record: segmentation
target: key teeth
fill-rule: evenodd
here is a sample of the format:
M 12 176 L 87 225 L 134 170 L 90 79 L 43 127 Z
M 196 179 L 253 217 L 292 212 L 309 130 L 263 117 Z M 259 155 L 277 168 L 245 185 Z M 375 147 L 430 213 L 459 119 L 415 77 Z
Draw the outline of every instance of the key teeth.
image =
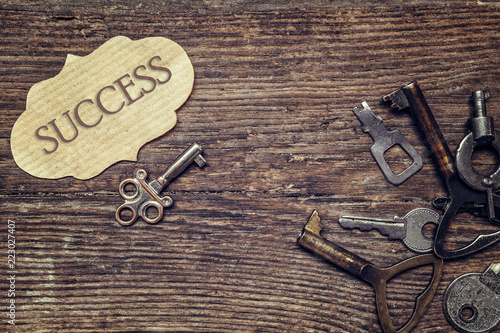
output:
M 341 226 L 346 229 L 352 230 L 357 229 L 364 232 L 367 231 L 371 231 L 377 228 L 373 225 L 365 224 L 358 224 L 352 223 L 352 220 L 357 218 L 346 216 L 342 216 L 338 221 Z
M 496 264 L 491 264 L 489 267 L 479 278 L 481 282 L 497 294 L 500 294 L 500 263 L 494 263 Z
M 361 123 L 362 125 L 361 127 L 364 133 L 365 131 L 365 133 L 369 132 L 369 129 L 365 127 L 361 121 L 361 112 L 362 112 L 358 107 L 354 107 L 353 110 L 353 112 Z
M 354 107 L 353 110 L 354 113 L 357 113 L 365 111 L 371 111 L 371 109 L 366 101 L 364 101 L 360 104 L 363 106 L 363 109 L 360 111 L 358 107 Z
M 491 264 L 489 268 L 487 269 L 490 270 L 495 274 L 499 275 L 500 278 L 500 261 L 499 263 Z
M 399 236 L 394 236 L 389 232 L 384 231 L 383 229 L 379 229 L 377 226 L 373 225 L 366 224 L 354 225 L 349 223 L 345 223 L 344 221 L 339 220 L 339 223 L 343 228 L 351 230 L 355 230 L 356 229 L 361 231 L 362 232 L 369 232 L 375 230 L 379 232 L 382 236 L 386 236 L 390 240 L 399 240 Z
M 364 101 L 361 103 L 364 109 L 364 110 L 369 109 L 370 111 L 370 108 L 367 102 L 365 101 Z
M 407 99 L 404 93 L 401 89 L 398 89 L 384 96 L 383 96 L 382 100 L 387 103 L 387 102 L 391 102 L 391 108 L 395 109 L 399 111 L 400 111 L 409 107 L 409 104 Z
M 308 220 L 304 228 L 304 230 L 306 230 L 310 232 L 319 236 L 321 231 L 323 227 L 317 210 L 314 210 Z
M 374 118 L 381 123 L 383 122 L 383 119 L 379 116 L 374 113 L 366 101 L 361 102 L 363 109 L 361 110 L 357 107 L 353 107 L 353 111 L 356 116 L 361 123 L 363 132 L 368 133 L 369 133 L 371 129 L 374 125 L 368 122 L 370 121 L 372 117 Z
M 200 155 L 197 156 L 194 160 L 194 161 L 200 168 L 204 166 L 206 164 L 206 160 L 204 158 L 201 154 L 200 152 Z

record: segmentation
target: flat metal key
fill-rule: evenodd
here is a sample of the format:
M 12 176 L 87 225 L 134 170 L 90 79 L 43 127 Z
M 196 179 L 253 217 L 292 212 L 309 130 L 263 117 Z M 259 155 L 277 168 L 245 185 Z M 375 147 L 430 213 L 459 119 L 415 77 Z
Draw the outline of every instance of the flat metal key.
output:
M 445 292 L 443 300 L 443 309 L 446 317 L 450 324 L 459 331 L 465 333 L 481 333 L 492 332 L 497 327 L 500 322 L 500 263 L 494 263 L 483 273 L 472 273 L 463 275 L 453 281 L 448 287 Z
M 359 110 L 356 106 L 353 111 L 363 126 L 363 131 L 369 133 L 374 142 L 371 148 L 371 152 L 373 156 L 387 180 L 394 185 L 400 185 L 423 167 L 423 158 L 398 130 L 388 131 L 383 124 L 382 118 L 374 114 L 367 103 L 368 102 L 362 101 L 363 110 Z M 407 169 L 396 175 L 391 169 L 384 157 L 384 153 L 398 144 L 408 155 L 412 159 L 412 163 Z
M 159 222 L 163 216 L 163 209 L 172 206 L 174 200 L 169 196 L 161 196 L 162 190 L 175 178 L 194 162 L 200 167 L 204 166 L 206 162 L 202 155 L 203 149 L 200 145 L 194 143 L 176 159 L 161 176 L 159 176 L 154 180 L 148 183 L 147 180 L 147 172 L 142 169 L 136 171 L 136 178 L 128 178 L 122 181 L 119 186 L 119 194 L 125 199 L 125 203 L 118 207 L 115 214 L 115 218 L 121 225 L 128 226 L 133 224 L 140 216 L 148 223 L 153 224 Z M 132 213 L 131 219 L 125 219 L 121 216 L 124 211 L 128 211 Z M 151 208 L 155 209 L 157 213 L 154 217 L 148 216 L 147 210 Z M 126 191 L 126 186 L 133 187 L 136 191 Z
M 438 288 L 442 276 L 443 260 L 431 254 L 424 254 L 403 260 L 403 261 L 387 268 L 381 268 L 329 241 L 320 235 L 322 228 L 318 212 L 314 211 L 311 215 L 297 241 L 299 245 L 319 255 L 330 262 L 357 277 L 371 284 L 375 288 L 376 305 L 381 327 L 385 333 L 393 332 L 404 333 L 410 332 L 415 326 L 426 311 L 434 296 Z M 433 269 L 432 278 L 424 292 L 417 297 L 411 317 L 401 328 L 397 329 L 394 325 L 390 315 L 386 296 L 387 284 L 389 280 L 403 272 L 413 268 L 419 267 L 426 265 L 432 265 Z
M 411 211 L 401 218 L 396 216 L 392 219 L 384 219 L 349 216 L 343 216 L 339 219 L 339 223 L 343 228 L 350 229 L 358 229 L 362 231 L 378 230 L 383 235 L 388 236 L 390 240 L 401 240 L 407 248 L 417 253 L 424 253 L 431 252 L 433 248 L 433 238 L 429 238 L 424 235 L 424 226 L 430 223 L 438 226 L 440 215 L 430 209 L 424 208 L 418 208 Z

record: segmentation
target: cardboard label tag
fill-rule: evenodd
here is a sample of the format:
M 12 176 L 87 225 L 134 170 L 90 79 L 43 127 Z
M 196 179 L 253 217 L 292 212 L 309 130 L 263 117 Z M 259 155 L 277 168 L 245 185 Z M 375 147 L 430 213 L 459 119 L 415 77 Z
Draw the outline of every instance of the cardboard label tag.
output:
M 63 68 L 57 76 L 33 85 L 28 94 L 26 108 L 14 125 L 11 135 L 11 147 L 14 158 L 19 167 L 33 176 L 52 179 L 70 176 L 80 179 L 88 179 L 97 175 L 114 163 L 123 160 L 136 161 L 139 149 L 146 143 L 162 135 L 175 126 L 177 120 L 175 111 L 185 102 L 191 93 L 194 82 L 194 69 L 186 53 L 178 44 L 166 38 L 154 37 L 133 41 L 127 37 L 119 36 L 111 39 L 87 56 L 81 57 L 69 55 Z

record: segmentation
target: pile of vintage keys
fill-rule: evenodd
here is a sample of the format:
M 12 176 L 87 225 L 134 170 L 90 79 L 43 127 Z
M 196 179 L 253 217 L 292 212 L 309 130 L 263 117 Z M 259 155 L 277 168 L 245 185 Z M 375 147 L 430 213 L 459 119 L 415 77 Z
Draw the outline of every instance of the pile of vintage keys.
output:
M 354 254 L 323 238 L 320 234 L 322 228 L 318 212 L 313 212 L 298 239 L 298 244 L 315 253 L 348 272 L 368 282 L 375 288 L 376 302 L 380 322 L 384 332 L 410 332 L 423 315 L 437 290 L 442 274 L 443 260 L 462 257 L 483 249 L 500 240 L 500 231 L 478 236 L 467 246 L 453 250 L 445 250 L 445 237 L 456 212 L 468 211 L 476 216 L 486 216 L 493 224 L 500 224 L 500 196 L 494 193 L 500 188 L 500 167 L 493 173 L 487 176 L 477 173 L 472 166 L 472 154 L 476 147 L 490 147 L 500 154 L 500 132 L 494 130 L 492 118 L 486 116 L 485 93 L 481 91 L 473 92 L 474 115 L 469 121 L 471 131 L 460 143 L 454 158 L 417 83 L 413 82 L 383 97 L 383 101 L 392 103 L 392 107 L 398 110 L 409 110 L 432 156 L 448 192 L 448 198 L 437 198 L 432 204 L 445 212 L 440 215 L 430 209 L 420 208 L 413 210 L 401 218 L 387 219 L 342 216 L 339 221 L 341 226 L 348 229 L 356 228 L 365 231 L 376 229 L 391 239 L 399 239 L 411 250 L 418 253 L 435 252 L 412 257 L 388 268 L 380 268 Z M 500 321 L 500 263 L 493 263 L 483 274 L 466 274 L 458 278 L 449 285 L 443 298 L 443 310 L 448 321 L 458 330 L 465 333 L 492 332 Z M 422 168 L 422 158 L 418 153 L 398 131 L 387 131 L 380 117 L 375 115 L 366 102 L 362 102 L 363 110 L 354 107 L 353 111 L 363 125 L 363 130 L 371 135 L 374 141 L 371 152 L 387 180 L 394 185 L 399 185 Z M 433 265 L 433 275 L 425 291 L 417 297 L 412 316 L 401 328 L 396 329 L 389 314 L 386 297 L 386 284 L 389 279 L 408 269 L 429 264 Z M 410 167 L 398 174 L 393 173 L 384 157 L 384 153 L 395 145 L 399 145 L 413 161 Z M 437 225 L 434 240 L 424 236 L 424 226 L 429 223 Z
M 392 102 L 392 107 L 398 110 L 409 110 L 432 156 L 448 192 L 448 197 L 434 199 L 434 207 L 445 211 L 441 216 L 429 208 L 416 208 L 404 216 L 388 219 L 342 216 L 339 221 L 341 226 L 348 229 L 356 228 L 365 231 L 376 229 L 391 239 L 401 240 L 410 250 L 420 254 L 387 268 L 381 268 L 327 240 L 320 235 L 322 227 L 318 211 L 313 212 L 297 241 L 299 245 L 319 255 L 339 267 L 371 284 L 375 290 L 377 311 L 383 332 L 408 332 L 412 330 L 426 311 L 436 292 L 442 275 L 443 260 L 465 256 L 485 248 L 500 240 L 500 231 L 478 237 L 465 247 L 453 250 L 444 250 L 445 237 L 456 212 L 467 211 L 477 216 L 487 217 L 492 223 L 500 225 L 500 196 L 495 193 L 500 187 L 500 166 L 493 174 L 486 176 L 481 175 L 472 168 L 472 154 L 476 147 L 490 146 L 500 153 L 500 132 L 494 130 L 492 117 L 486 117 L 485 94 L 480 90 L 473 94 L 475 114 L 469 121 L 471 131 L 461 142 L 454 158 L 417 83 L 413 82 L 383 97 L 384 102 Z M 483 274 L 466 274 L 458 278 L 449 285 L 444 296 L 443 307 L 447 320 L 460 332 L 469 333 L 490 332 L 500 323 L 500 263 L 493 263 Z M 163 175 L 148 183 L 146 170 L 136 171 L 136 178 L 129 178 L 120 183 L 119 194 L 127 201 L 117 209 L 116 220 L 124 226 L 132 225 L 140 215 L 147 223 L 157 223 L 163 217 L 163 209 L 171 206 L 174 202 L 170 196 L 161 197 L 161 191 L 194 161 L 200 168 L 205 164 L 202 147 L 194 143 L 171 164 Z M 362 102 L 363 109 L 354 108 L 354 112 L 363 126 L 363 130 L 371 135 L 374 141 L 371 152 L 389 183 L 399 185 L 421 169 L 423 165 L 422 157 L 397 130 L 389 132 L 382 123 L 382 119 L 374 114 L 367 103 Z M 424 292 L 418 296 L 410 319 L 399 329 L 395 328 L 389 313 L 386 296 L 386 283 L 395 276 L 407 270 L 426 265 L 433 265 L 432 278 Z M 384 153 L 395 145 L 400 146 L 413 161 L 410 167 L 398 174 L 393 173 L 384 157 Z M 438 226 L 433 240 L 423 235 L 424 226 L 430 223 Z M 127 191 L 126 186 L 133 186 L 133 190 Z M 151 209 L 156 213 L 147 213 Z M 124 216 L 128 210 L 130 216 Z

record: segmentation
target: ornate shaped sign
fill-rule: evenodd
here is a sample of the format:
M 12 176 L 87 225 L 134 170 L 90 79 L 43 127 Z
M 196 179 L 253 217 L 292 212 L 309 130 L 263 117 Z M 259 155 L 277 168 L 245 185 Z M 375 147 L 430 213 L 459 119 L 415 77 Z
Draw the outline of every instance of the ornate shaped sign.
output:
M 122 160 L 136 161 L 138 151 L 144 144 L 162 135 L 175 126 L 177 120 L 175 111 L 185 102 L 191 93 L 194 81 L 194 70 L 186 53 L 177 43 L 162 37 L 154 37 L 133 41 L 126 37 L 121 36 L 113 38 L 85 57 L 69 55 L 61 72 L 55 77 L 35 84 L 28 93 L 26 108 L 14 125 L 11 136 L 11 146 L 14 159 L 21 169 L 37 177 L 54 179 L 69 176 L 81 179 L 88 179 L 97 175 L 112 164 Z

